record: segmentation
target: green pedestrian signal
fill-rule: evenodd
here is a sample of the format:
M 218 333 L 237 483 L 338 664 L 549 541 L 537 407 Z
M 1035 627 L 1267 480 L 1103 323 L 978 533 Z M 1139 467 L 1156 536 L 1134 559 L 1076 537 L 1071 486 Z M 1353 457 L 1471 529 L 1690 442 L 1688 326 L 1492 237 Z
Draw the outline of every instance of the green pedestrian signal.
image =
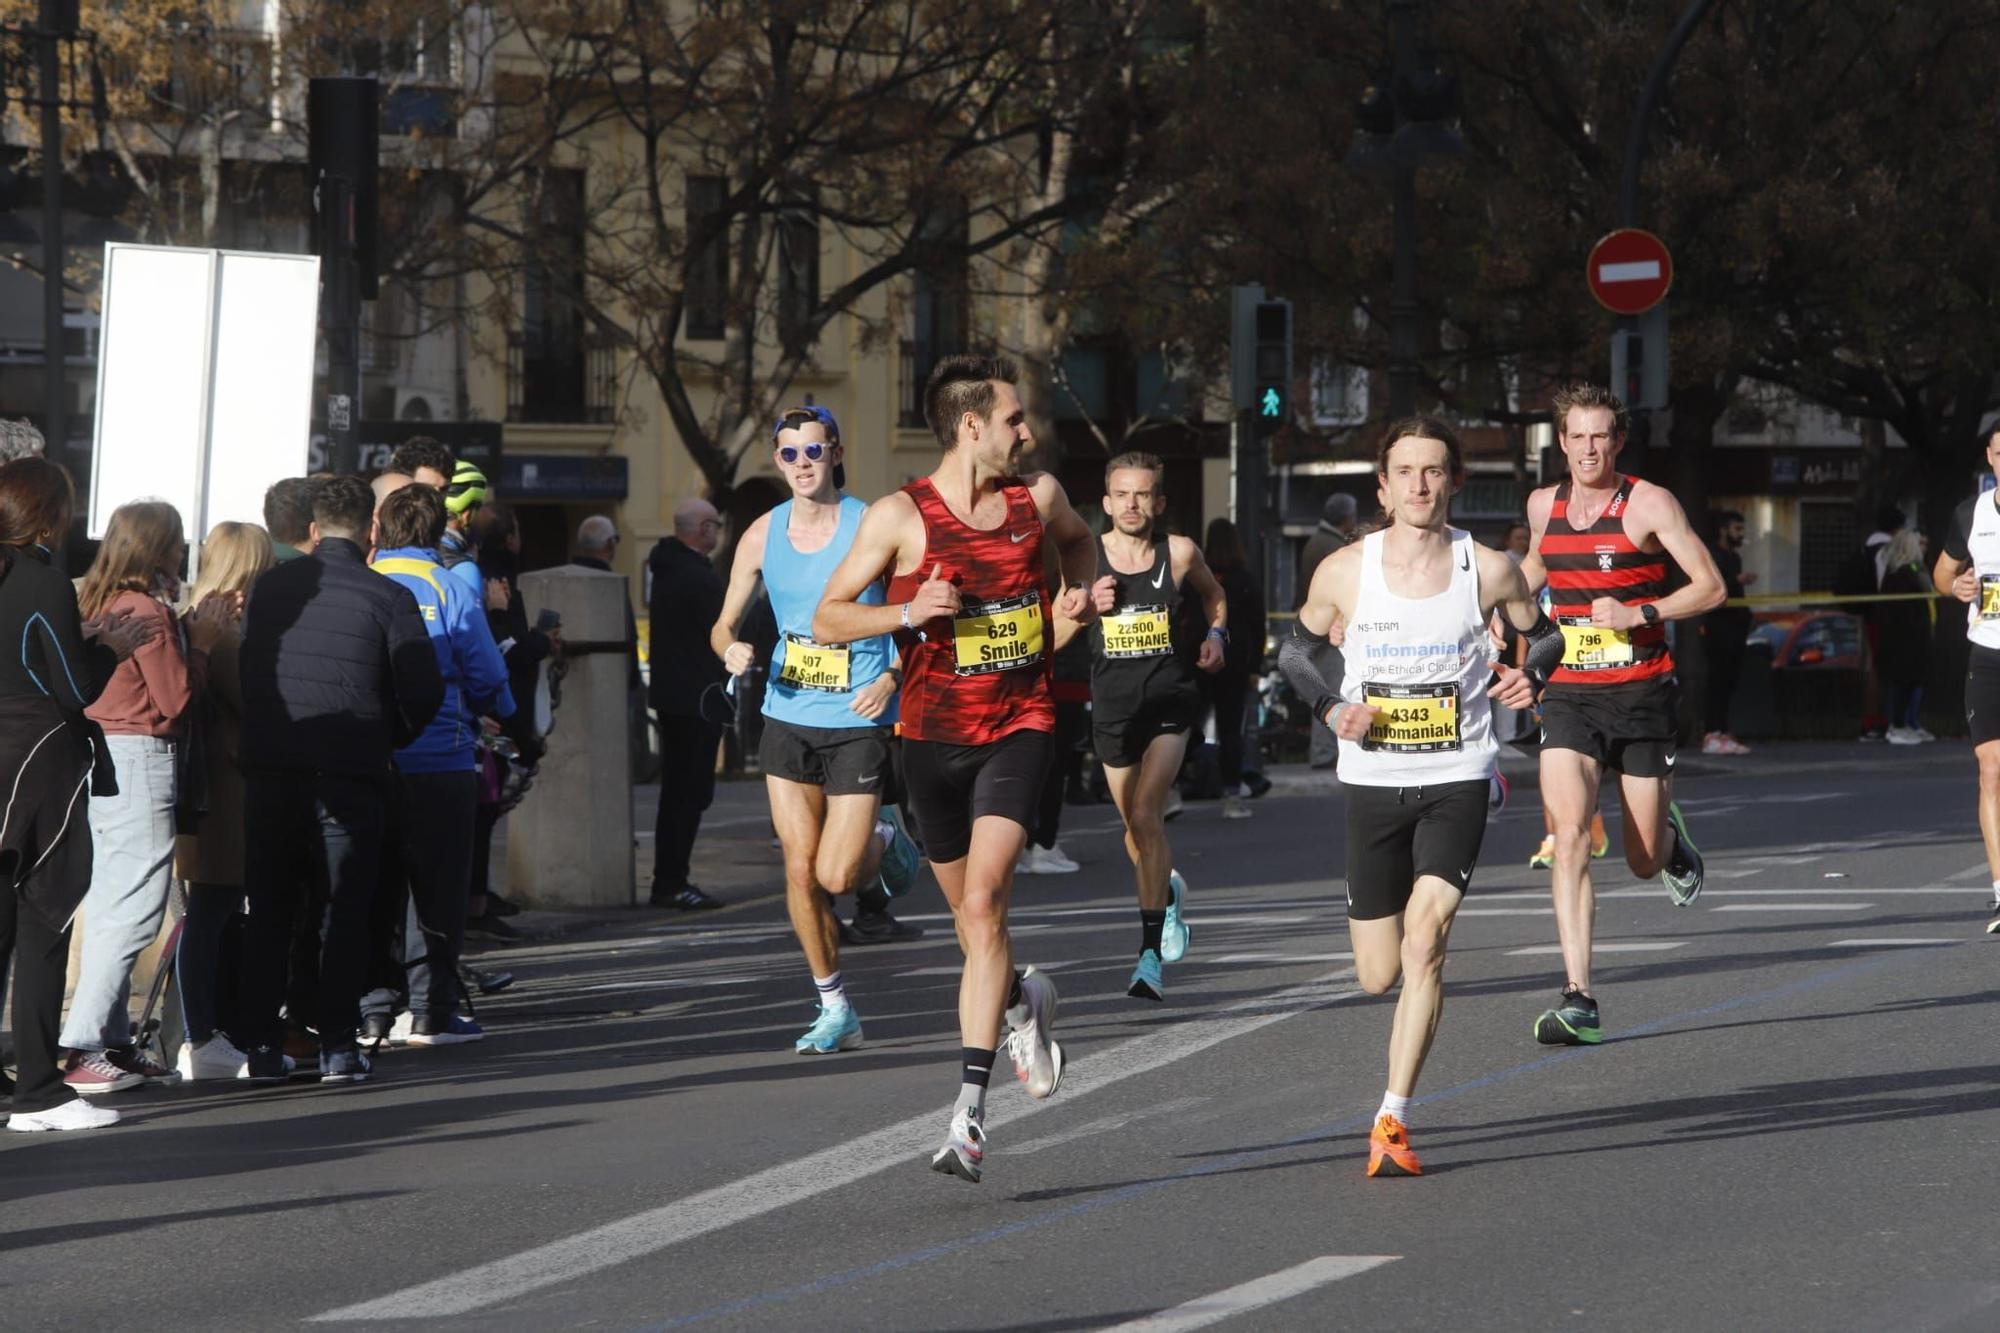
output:
M 1275 387 L 1266 387 L 1262 392 L 1259 403 L 1259 413 L 1262 418 L 1276 420 L 1282 418 L 1283 408 L 1283 399 L 1279 389 Z

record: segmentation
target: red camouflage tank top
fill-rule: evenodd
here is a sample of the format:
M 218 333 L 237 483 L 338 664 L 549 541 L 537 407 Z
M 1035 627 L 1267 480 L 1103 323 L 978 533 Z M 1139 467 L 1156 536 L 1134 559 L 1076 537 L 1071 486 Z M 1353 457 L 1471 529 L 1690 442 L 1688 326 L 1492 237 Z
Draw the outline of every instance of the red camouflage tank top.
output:
M 1551 683 L 1606 685 L 1653 679 L 1671 674 L 1674 667 L 1663 624 L 1641 625 L 1624 632 L 1590 625 L 1591 601 L 1605 595 L 1631 606 L 1660 599 L 1668 593 L 1665 552 L 1646 552 L 1634 544 L 1625 532 L 1624 517 L 1636 478 L 1621 475 L 1618 490 L 1597 520 L 1586 530 L 1572 528 L 1567 513 L 1571 484 L 1567 478 L 1558 485 L 1539 551 L 1547 571 L 1552 616 L 1562 628 L 1566 645 L 1562 664 L 1550 676 Z
M 902 733 L 908 739 L 962 745 L 985 745 L 1020 730 L 1051 732 L 1055 723 L 1050 681 L 1053 646 L 1044 598 L 1043 525 L 1028 485 L 1014 478 L 1000 483 L 1007 505 L 1005 522 L 991 530 L 974 529 L 955 516 L 927 477 L 901 488 L 915 501 L 925 525 L 925 556 L 911 572 L 892 576 L 887 595 L 890 603 L 908 602 L 935 565 L 959 588 L 963 602 L 960 612 L 896 634 L 905 674 L 901 695 Z

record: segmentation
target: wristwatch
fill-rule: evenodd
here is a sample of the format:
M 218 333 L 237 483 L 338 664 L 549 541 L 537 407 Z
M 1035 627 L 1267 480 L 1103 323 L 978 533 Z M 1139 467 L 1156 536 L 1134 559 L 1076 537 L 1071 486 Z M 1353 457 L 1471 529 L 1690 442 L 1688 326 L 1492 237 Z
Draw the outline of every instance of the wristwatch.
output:
M 1648 625 L 1658 624 L 1660 617 L 1657 605 L 1653 603 L 1644 603 L 1639 608 L 1644 622 Z
M 1225 627 L 1213 626 L 1208 629 L 1206 637 L 1218 640 L 1226 644 L 1228 640 L 1228 632 Z

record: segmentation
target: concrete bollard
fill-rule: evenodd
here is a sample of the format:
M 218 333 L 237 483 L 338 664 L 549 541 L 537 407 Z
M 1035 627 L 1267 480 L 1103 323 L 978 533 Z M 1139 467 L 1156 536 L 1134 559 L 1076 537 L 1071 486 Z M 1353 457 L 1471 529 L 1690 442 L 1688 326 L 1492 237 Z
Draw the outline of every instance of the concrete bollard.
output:
M 507 820 L 508 894 L 529 906 L 544 908 L 630 906 L 635 898 L 628 704 L 628 651 L 622 646 L 626 636 L 626 579 L 611 573 L 570 565 L 524 574 L 519 581 L 530 621 L 546 608 L 560 613 L 565 646 L 571 650 L 561 698 L 534 786 Z M 533 699 L 517 699 L 519 707 L 533 707 Z

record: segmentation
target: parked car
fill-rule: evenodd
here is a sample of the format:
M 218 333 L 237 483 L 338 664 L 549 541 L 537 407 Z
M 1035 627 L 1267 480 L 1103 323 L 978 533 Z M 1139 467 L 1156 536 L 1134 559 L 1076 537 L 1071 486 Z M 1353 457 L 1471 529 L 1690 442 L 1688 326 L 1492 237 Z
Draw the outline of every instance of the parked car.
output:
M 1748 637 L 1750 645 L 1761 645 L 1771 653 L 1770 661 L 1773 668 L 1840 668 L 1859 671 L 1864 663 L 1865 641 L 1861 618 L 1846 612 L 1817 609 L 1758 612 Z

